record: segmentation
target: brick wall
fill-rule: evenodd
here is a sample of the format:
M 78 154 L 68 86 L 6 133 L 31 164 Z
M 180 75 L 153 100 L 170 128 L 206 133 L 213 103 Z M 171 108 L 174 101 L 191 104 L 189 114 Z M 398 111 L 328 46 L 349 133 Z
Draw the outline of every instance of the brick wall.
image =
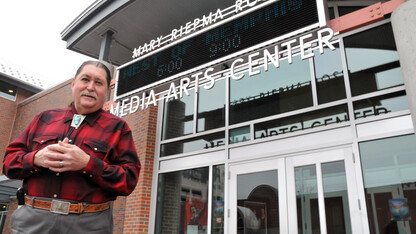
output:
M 14 123 L 16 114 L 17 103 L 33 95 L 33 93 L 22 89 L 18 89 L 17 96 L 15 101 L 0 97 L 0 118 L 1 122 L 0 127 L 0 150 L 1 160 L 5 152 L 6 148 L 10 141 L 11 137 L 12 127 Z M 0 168 L 2 168 L 2 159 L 0 163 Z
M 16 102 L 3 98 L 0 97 L 0 108 L 1 106 L 0 114 L 0 118 L 2 122 L 2 124 L 0 124 L 0 152 L 3 158 L 4 153 L 9 142 L 11 131 L 12 128 L 9 126 L 12 126 L 14 121 L 16 110 Z
M 150 106 L 147 110 L 139 111 L 134 114 L 129 115 L 124 118 L 126 120 L 133 133 L 136 149 L 139 156 L 142 167 L 138 184 L 136 188 L 131 195 L 127 197 L 126 202 L 124 226 L 124 234 L 135 233 L 140 233 L 147 234 L 149 230 L 150 208 L 152 184 L 153 167 L 156 139 L 157 111 L 157 107 Z

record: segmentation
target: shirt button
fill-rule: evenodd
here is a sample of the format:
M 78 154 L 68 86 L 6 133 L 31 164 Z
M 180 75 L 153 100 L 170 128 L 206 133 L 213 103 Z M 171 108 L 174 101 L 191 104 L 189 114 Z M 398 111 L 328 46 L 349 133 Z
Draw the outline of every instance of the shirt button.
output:
M 86 171 L 83 171 L 83 174 L 86 174 Z
M 57 194 L 54 194 L 53 197 L 56 198 L 57 198 Z
M 69 142 L 72 142 L 72 140 L 69 140 Z
M 59 176 L 60 175 L 59 171 L 57 174 L 56 172 L 56 176 Z
M 29 172 L 33 174 L 34 172 L 35 171 L 31 171 Z
M 94 175 L 89 175 L 90 178 L 94 177 L 92 176 Z
M 94 148 L 95 151 L 97 151 L 97 148 Z

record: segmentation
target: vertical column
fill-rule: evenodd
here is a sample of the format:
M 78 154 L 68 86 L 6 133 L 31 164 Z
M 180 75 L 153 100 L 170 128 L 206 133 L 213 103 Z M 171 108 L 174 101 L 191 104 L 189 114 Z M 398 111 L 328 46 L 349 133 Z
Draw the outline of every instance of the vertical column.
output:
M 114 31 L 110 30 L 107 30 L 106 32 L 102 34 L 102 38 L 100 50 L 99 59 L 101 61 L 108 61 L 110 51 L 110 47 L 112 39 L 113 34 L 114 36 Z
M 409 105 L 412 117 L 413 125 L 416 129 L 416 0 L 410 0 L 400 5 L 393 13 L 391 18 L 392 20 L 392 25 L 397 47 L 404 79 L 405 86 L 409 102 Z
M 124 117 L 132 131 L 137 153 L 139 156 L 142 167 L 139 177 L 138 183 L 134 191 L 126 198 L 123 231 L 122 233 L 148 234 L 150 222 L 155 218 L 150 216 L 153 179 L 157 180 L 159 178 L 153 178 L 153 174 L 156 140 L 156 130 L 158 111 L 158 107 L 150 106 L 149 108 Z

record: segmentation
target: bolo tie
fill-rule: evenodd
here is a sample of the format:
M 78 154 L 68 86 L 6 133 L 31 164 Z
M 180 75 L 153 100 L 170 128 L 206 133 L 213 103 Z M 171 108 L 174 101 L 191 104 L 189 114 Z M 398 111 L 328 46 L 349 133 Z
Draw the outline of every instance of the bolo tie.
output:
M 82 124 L 84 119 L 85 119 L 86 115 L 82 115 L 74 114 L 70 127 L 71 127 L 70 129 L 66 135 L 62 140 L 65 140 L 63 139 L 68 138 L 68 140 L 70 136 L 74 130 L 74 129 L 78 129 L 81 125 Z

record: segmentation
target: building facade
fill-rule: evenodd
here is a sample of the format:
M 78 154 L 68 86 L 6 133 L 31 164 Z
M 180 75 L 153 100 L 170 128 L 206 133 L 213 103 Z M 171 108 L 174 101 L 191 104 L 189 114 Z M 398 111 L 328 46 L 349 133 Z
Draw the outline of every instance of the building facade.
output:
M 189 7 L 184 0 L 174 4 L 166 1 L 126 1 L 97 1 L 62 33 L 62 37 L 68 44 L 68 48 L 109 62 L 118 67 L 110 100 L 106 104 L 105 109 L 125 118 L 131 128 L 143 167 L 138 184 L 132 195 L 118 198 L 114 205 L 115 233 L 390 233 L 416 233 L 416 143 L 413 121 L 416 115 L 412 105 L 416 90 L 412 78 L 414 29 L 411 18 L 416 9 L 415 1 L 394 0 L 386 1 L 214 1 L 207 5 L 204 1 L 196 1 Z M 35 104 L 25 101 L 18 106 L 19 118 L 32 114 L 24 114 Z M 16 136 L 25 120 L 16 118 L 12 135 Z M 64 89 L 55 89 L 42 98 L 60 96 Z

